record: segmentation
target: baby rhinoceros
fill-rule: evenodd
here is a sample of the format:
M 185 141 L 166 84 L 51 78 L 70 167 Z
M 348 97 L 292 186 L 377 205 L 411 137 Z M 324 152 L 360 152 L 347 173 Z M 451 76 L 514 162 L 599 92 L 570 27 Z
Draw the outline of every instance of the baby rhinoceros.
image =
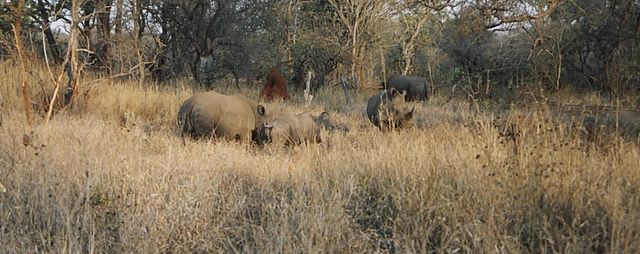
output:
M 369 120 L 382 131 L 388 131 L 397 128 L 409 128 L 414 126 L 413 117 L 415 106 L 409 107 L 405 101 L 406 91 L 400 92 L 394 88 L 390 88 L 389 90 L 385 90 L 369 98 L 367 106 L 367 115 Z
M 208 137 L 242 141 L 249 141 L 251 138 L 251 131 L 258 126 L 266 115 L 266 110 L 264 106 L 260 105 L 244 96 L 240 94 L 226 95 L 211 91 L 209 92 L 196 94 L 184 101 L 179 110 L 177 120 L 177 127 L 176 134 L 182 137 L 188 135 L 194 138 Z
M 255 144 L 262 145 L 271 143 L 286 146 L 290 146 L 313 143 L 321 143 L 322 141 L 320 134 L 321 127 L 329 123 L 330 123 L 328 113 L 323 112 L 317 116 L 315 116 L 310 113 L 302 113 L 295 115 L 291 114 L 278 117 L 267 123 L 261 125 L 252 132 L 253 137 L 252 138 Z

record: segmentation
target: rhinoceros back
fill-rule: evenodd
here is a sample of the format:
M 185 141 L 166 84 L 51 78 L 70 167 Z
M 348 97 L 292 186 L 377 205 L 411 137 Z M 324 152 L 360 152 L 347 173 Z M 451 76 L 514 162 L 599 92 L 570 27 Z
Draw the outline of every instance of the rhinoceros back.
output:
M 268 123 L 271 132 L 265 136 L 259 137 L 255 140 L 257 144 L 272 143 L 284 145 L 299 145 L 305 143 L 321 143 L 320 132 L 320 126 L 314 121 L 314 117 L 309 113 L 301 113 L 296 115 L 290 114 L 281 116 L 274 119 Z
M 406 100 L 409 101 L 413 101 L 417 100 L 426 101 L 429 99 L 428 96 L 429 89 L 428 88 L 428 83 L 426 79 L 422 77 L 418 76 L 394 75 L 390 77 L 387 83 L 389 89 L 393 87 L 400 91 L 407 91 Z
M 208 92 L 201 94 L 196 94 L 184 102 L 178 114 L 178 121 L 182 126 L 182 135 L 189 133 L 193 138 L 207 137 L 212 135 L 217 138 L 236 139 L 245 139 L 250 137 L 250 132 L 256 124 L 256 116 L 255 109 L 252 109 L 252 104 L 249 99 L 241 95 L 225 95 L 214 92 Z

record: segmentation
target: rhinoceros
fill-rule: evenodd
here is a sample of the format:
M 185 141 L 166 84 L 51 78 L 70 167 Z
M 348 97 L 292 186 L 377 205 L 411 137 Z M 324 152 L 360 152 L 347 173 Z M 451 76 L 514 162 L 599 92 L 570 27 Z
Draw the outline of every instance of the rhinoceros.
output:
M 251 140 L 251 131 L 257 127 L 264 119 L 266 115 L 266 108 L 240 94 L 228 95 L 221 94 L 211 91 L 209 92 L 196 94 L 184 101 L 179 110 L 177 118 L 177 128 L 176 133 L 183 138 L 186 134 L 194 138 L 208 137 L 229 139 L 230 140 L 247 141 Z
M 367 106 L 367 115 L 369 120 L 382 131 L 387 131 L 396 128 L 409 128 L 413 126 L 413 115 L 415 106 L 411 107 L 406 103 L 405 98 L 407 92 L 405 91 L 400 92 L 394 88 L 390 88 L 389 90 L 385 90 L 369 98 Z
M 323 112 L 316 116 L 315 116 L 310 113 L 302 113 L 295 115 L 291 114 L 278 117 L 266 123 L 262 124 L 251 133 L 253 133 L 252 138 L 255 144 L 260 145 L 271 143 L 288 146 L 312 143 L 321 143 L 322 141 L 320 134 L 320 130 L 326 123 L 330 123 L 328 114 Z
M 425 78 L 417 76 L 410 76 L 397 74 L 390 77 L 387 82 L 387 89 L 394 88 L 400 91 L 407 91 L 406 101 L 418 101 L 416 100 L 424 101 L 428 101 L 429 97 L 428 92 L 429 92 L 429 88 L 427 80 Z

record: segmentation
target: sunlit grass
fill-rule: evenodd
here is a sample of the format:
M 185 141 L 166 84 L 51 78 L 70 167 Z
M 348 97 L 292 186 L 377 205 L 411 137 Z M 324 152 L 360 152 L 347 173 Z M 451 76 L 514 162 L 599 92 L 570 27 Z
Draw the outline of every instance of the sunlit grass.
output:
M 323 144 L 286 148 L 273 147 L 259 148 L 233 142 L 190 141 L 184 145 L 172 132 L 176 113 L 180 103 L 196 91 L 184 83 L 177 87 L 138 87 L 135 82 L 105 82 L 80 99 L 76 108 L 58 112 L 46 127 L 39 112 L 32 145 L 23 146 L 24 121 L 18 89 L 13 85 L 0 86 L 6 105 L 0 110 L 4 120 L 0 130 L 0 181 L 8 191 L 0 194 L 0 252 L 215 252 L 359 252 L 463 252 L 482 253 L 597 252 L 634 253 L 640 251 L 640 157 L 637 143 L 611 134 L 593 142 L 586 138 L 578 123 L 558 120 L 545 110 L 515 110 L 500 114 L 477 112 L 465 102 L 454 101 L 444 104 L 446 98 L 436 97 L 430 103 L 417 105 L 418 128 L 389 133 L 380 133 L 363 115 L 365 95 L 357 97 L 356 105 L 346 106 L 340 87 L 322 89 L 310 108 L 304 108 L 300 92 L 292 102 L 265 104 L 272 113 L 312 111 L 328 111 L 336 121 L 349 127 L 349 132 L 324 133 Z M 18 75 L 4 75 L 4 84 L 17 84 Z M 258 91 L 243 88 L 242 93 L 258 100 Z

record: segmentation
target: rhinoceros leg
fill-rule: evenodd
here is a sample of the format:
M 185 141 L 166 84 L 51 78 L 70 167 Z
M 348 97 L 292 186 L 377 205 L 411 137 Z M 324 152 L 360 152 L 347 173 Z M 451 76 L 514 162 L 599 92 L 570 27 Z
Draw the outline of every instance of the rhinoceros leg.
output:
M 203 135 L 203 137 L 207 138 L 209 141 L 210 142 L 215 142 L 217 139 L 218 135 L 217 135 L 215 130 L 212 130 L 212 131 L 208 133 Z
M 247 139 L 246 135 L 244 135 L 240 133 L 236 133 L 236 134 L 233 139 L 235 139 L 236 142 L 244 143 L 245 139 L 246 141 Z
M 392 129 L 392 122 L 384 120 L 381 120 L 378 125 L 380 131 L 385 132 L 386 132 Z

